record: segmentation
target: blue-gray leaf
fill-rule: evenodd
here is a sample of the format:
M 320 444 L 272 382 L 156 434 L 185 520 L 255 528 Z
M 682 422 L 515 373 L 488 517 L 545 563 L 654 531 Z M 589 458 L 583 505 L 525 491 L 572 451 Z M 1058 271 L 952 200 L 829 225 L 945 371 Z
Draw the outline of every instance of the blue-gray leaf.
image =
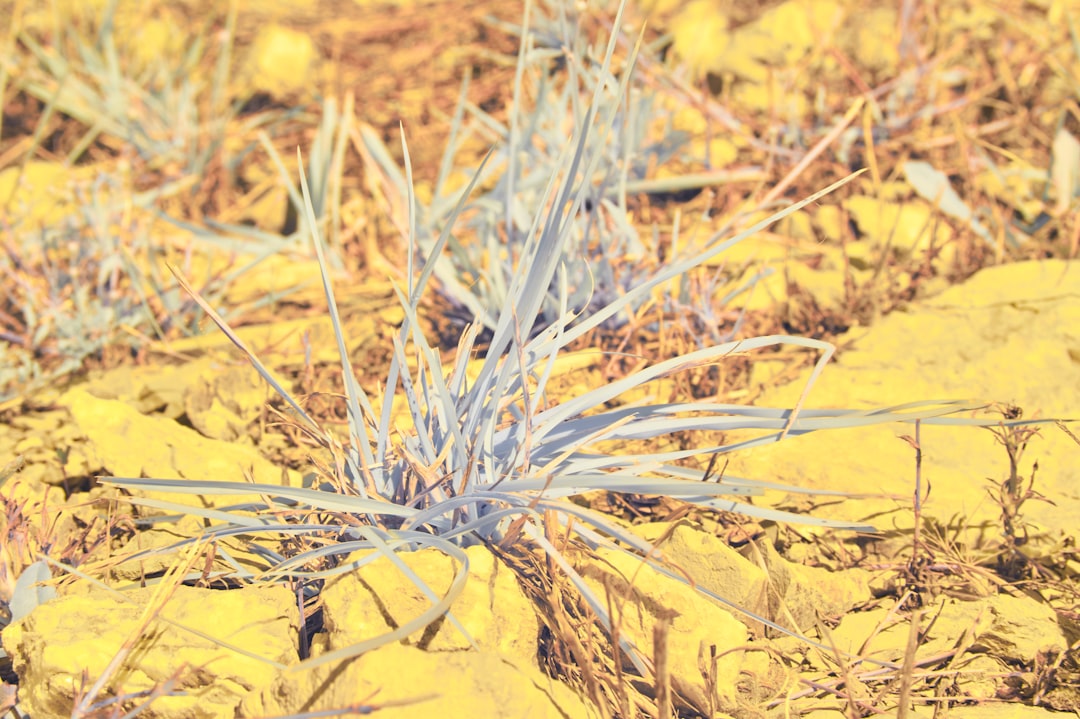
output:
M 11 621 L 17 621 L 27 615 L 37 606 L 56 597 L 55 587 L 39 584 L 52 578 L 48 564 L 42 559 L 26 567 L 16 582 L 14 594 L 10 603 Z
M 925 162 L 917 161 L 908 161 L 903 164 L 904 173 L 909 183 L 922 198 L 934 204 L 946 215 L 968 224 L 973 231 L 989 243 L 993 245 L 993 239 L 990 233 L 975 217 L 971 209 L 960 197 L 952 187 L 946 175 Z

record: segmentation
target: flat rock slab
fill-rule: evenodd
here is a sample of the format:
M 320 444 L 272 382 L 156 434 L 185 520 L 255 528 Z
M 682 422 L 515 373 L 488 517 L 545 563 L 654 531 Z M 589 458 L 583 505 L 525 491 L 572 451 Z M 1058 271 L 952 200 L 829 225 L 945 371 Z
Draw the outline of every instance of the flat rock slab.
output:
M 90 588 L 85 593 L 65 595 L 37 607 L 28 616 L 4 629 L 3 643 L 19 676 L 19 702 L 36 719 L 71 716 L 76 696 L 88 676 L 87 687 L 103 675 L 123 645 L 133 650 L 106 681 L 102 698 L 151 690 L 176 676 L 180 695 L 159 697 L 140 714 L 144 717 L 195 718 L 232 717 L 244 695 L 271 682 L 278 668 L 297 662 L 299 611 L 292 593 L 284 587 L 251 587 L 231 592 L 179 586 L 160 610 L 160 617 L 143 626 L 143 613 L 154 600 L 154 588 L 137 589 L 123 594 Z
M 460 595 L 453 602 L 450 611 L 469 635 L 465 637 L 450 621 L 440 620 L 402 642 L 428 651 L 464 651 L 474 644 L 478 648 L 497 652 L 516 661 L 522 666 L 536 666 L 537 642 L 540 629 L 535 610 L 521 589 L 512 571 L 483 546 L 475 545 L 465 550 L 469 560 L 468 577 Z M 421 589 L 383 555 L 359 569 L 329 578 L 321 592 L 328 649 L 336 650 L 360 643 L 391 631 L 418 617 L 432 605 Z M 435 549 L 426 549 L 415 552 L 400 552 L 399 557 L 438 597 L 446 596 L 457 573 L 462 570 L 451 557 Z M 349 561 L 364 560 L 372 551 L 361 551 L 350 556 Z
M 1050 260 L 1018 263 L 989 269 L 929 300 L 891 314 L 853 340 L 810 391 L 805 407 L 876 408 L 923 400 L 969 399 L 1018 405 L 1027 417 L 1080 418 L 1080 266 Z M 876 499 L 829 500 L 800 510 L 847 520 L 867 520 L 882 529 L 911 527 L 915 468 L 914 450 L 900 435 L 914 435 L 912 423 L 897 423 L 855 429 L 812 433 L 733 455 L 727 470 L 731 475 L 778 481 L 809 488 L 877 495 Z M 988 532 L 1000 526 L 1000 509 L 987 494 L 1008 476 L 1010 459 L 988 429 L 922 425 L 923 477 L 931 489 L 923 511 L 943 521 L 956 517 Z M 1073 534 L 1080 523 L 1080 446 L 1058 427 L 1044 425 L 1039 436 L 1030 441 L 1021 461 L 1020 474 L 1028 479 L 1037 460 L 1034 488 L 1056 504 L 1029 500 L 1022 508 L 1022 518 L 1037 532 Z M 805 381 L 771 389 L 757 403 L 762 406 L 793 407 L 805 387 Z
M 81 389 L 73 389 L 64 394 L 59 403 L 70 411 L 73 422 L 87 441 L 87 452 L 92 455 L 91 465 L 103 468 L 112 475 L 127 478 L 151 477 L 163 479 L 212 480 L 242 481 L 245 469 L 257 484 L 286 484 L 300 487 L 301 481 L 298 473 L 279 468 L 263 457 L 252 447 L 208 438 L 168 418 L 142 415 L 138 410 L 119 400 L 100 399 Z M 195 495 L 143 492 L 144 495 L 181 504 L 218 506 L 247 501 L 261 503 L 259 496 L 208 496 L 204 501 Z
M 237 717 L 262 717 L 335 710 L 339 713 L 367 714 L 376 712 L 381 719 L 410 719 L 414 717 L 437 717 L 441 719 L 508 719 L 522 717 L 538 719 L 594 719 L 600 715 L 568 687 L 548 677 L 535 667 L 516 664 L 504 656 L 492 651 L 425 652 L 417 648 L 400 644 L 390 644 L 356 658 L 331 665 L 282 672 L 269 688 L 249 694 L 237 711 Z M 341 711 L 348 707 L 358 707 L 349 712 Z

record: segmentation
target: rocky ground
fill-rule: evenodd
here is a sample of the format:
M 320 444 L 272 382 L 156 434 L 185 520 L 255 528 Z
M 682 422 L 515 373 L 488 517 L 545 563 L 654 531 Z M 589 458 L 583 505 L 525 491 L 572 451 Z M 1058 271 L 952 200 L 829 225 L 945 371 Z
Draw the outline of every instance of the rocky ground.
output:
M 198 539 L 228 505 L 264 498 L 117 490 L 99 477 L 235 481 L 309 489 L 331 475 L 335 459 L 289 423 L 283 404 L 225 335 L 212 327 L 163 270 L 166 259 L 196 277 L 267 367 L 338 437 L 346 420 L 335 334 L 307 239 L 289 240 L 298 223 L 270 151 L 309 147 L 332 95 L 351 113 L 339 183 L 337 301 L 359 383 L 373 395 L 385 380 L 395 331 L 405 316 L 392 284 L 402 282 L 401 201 L 360 135 L 370 131 L 399 163 L 398 122 L 404 119 L 420 201 L 430 202 L 465 68 L 474 73 L 468 99 L 500 119 L 511 99 L 520 7 L 497 4 L 236 3 L 230 11 L 179 2 L 120 8 L 115 17 L 124 71 L 155 88 L 154 58 L 185 55 L 179 34 L 237 38 L 232 59 L 211 42 L 192 66 L 207 83 L 222 56 L 234 71 L 222 93 L 242 100 L 219 147 L 192 130 L 206 163 L 150 153 L 83 95 L 60 94 L 53 52 L 73 58 L 72 37 L 100 37 L 105 8 L 62 4 L 52 21 L 33 7 L 11 12 L 19 32 L 5 46 L 0 172 L 7 298 L 0 300 L 0 463 L 3 474 L 0 593 L 11 617 L 2 630 L 8 705 L 33 716 L 320 716 L 325 712 L 484 717 L 1032 716 L 1077 710 L 1079 427 L 1071 421 L 980 427 L 898 422 L 807 434 L 685 465 L 713 477 L 751 477 L 815 492 L 767 491 L 750 504 L 799 514 L 808 525 L 699 509 L 666 497 L 595 492 L 573 499 L 657 547 L 668 574 L 616 550 L 596 549 L 553 535 L 589 589 L 607 601 L 615 632 L 598 632 L 592 611 L 546 557 L 507 542 L 464 548 L 470 567 L 436 549 L 399 553 L 403 566 L 370 549 L 354 553 L 309 596 L 302 582 L 271 582 L 266 562 L 331 539 Z M 559 363 L 552 396 L 572 398 L 729 331 L 740 337 L 777 333 L 828 340 L 839 350 L 802 405 L 872 411 L 926 400 L 988 406 L 960 416 L 1072 420 L 1080 403 L 1080 316 L 1074 149 L 1078 57 L 1063 28 L 1078 10 L 1067 3 L 874 8 L 792 0 L 775 6 L 647 3 L 627 11 L 664 53 L 643 55 L 638 72 L 663 107 L 648 131 L 686 131 L 686 149 L 650 172 L 649 181 L 706 176 L 670 192 L 652 184 L 628 201 L 627 218 L 653 245 L 626 266 L 665 261 L 677 225 L 687 246 L 760 217 L 769 203 L 800 198 L 865 165 L 868 174 L 729 251 L 677 288 L 690 305 L 644 308 L 636 323 L 593 333 Z M 795 408 L 808 384 L 812 353 L 780 347 L 653 385 L 662 402 L 689 395 L 765 407 Z M 432 291 L 421 306 L 427 332 L 451 358 L 461 331 L 451 301 Z M 87 49 L 71 87 L 108 88 L 108 43 L 99 68 Z M 754 433 L 687 431 L 669 439 L 678 448 L 736 442 Z M 254 265 L 236 227 L 253 228 L 276 252 Z M 120 310 L 142 292 L 157 322 L 140 324 Z M 337 653 L 395 630 L 395 641 L 341 662 Z M 404 567 L 440 596 L 460 592 L 444 617 Z M 581 31 L 601 36 L 611 14 L 590 8 Z M 772 273 L 728 304 L 716 300 L 749 276 Z M 645 673 L 613 648 L 622 640 L 644 650 Z M 480 134 L 460 145 L 466 166 L 486 148 Z M 875 532 L 823 528 L 819 519 L 874 526 Z M 182 517 L 153 503 L 175 502 L 203 512 Z M 73 234 L 50 245 L 50 231 L 71 225 Z M 131 127 L 156 128 L 132 108 Z M 404 400 L 390 424 L 407 426 Z M 829 33 L 794 32 L 819 22 Z

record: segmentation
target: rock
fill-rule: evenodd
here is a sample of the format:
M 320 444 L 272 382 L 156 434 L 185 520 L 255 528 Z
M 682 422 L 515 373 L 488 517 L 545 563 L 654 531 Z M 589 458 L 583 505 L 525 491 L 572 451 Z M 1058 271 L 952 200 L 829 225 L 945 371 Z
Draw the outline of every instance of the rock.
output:
M 98 700 L 153 689 L 180 671 L 177 687 L 184 695 L 158 697 L 139 715 L 147 719 L 204 719 L 233 717 L 237 705 L 250 690 L 270 684 L 278 669 L 298 661 L 298 610 L 292 593 L 283 587 L 253 587 L 224 592 L 179 585 L 158 615 L 177 624 L 155 619 L 140 633 L 141 615 L 152 601 L 153 587 L 124 593 L 133 603 L 93 586 L 85 593 L 65 595 L 36 607 L 27 617 L 5 628 L 1 639 L 19 677 L 19 703 L 34 719 L 70 718 L 79 687 L 90 687 L 107 669 L 120 647 L 138 634 L 139 639 L 132 654 L 110 678 Z M 250 656 L 218 645 L 206 636 L 243 648 Z M 177 625 L 197 630 L 202 636 Z
M 971 706 L 958 705 L 950 708 L 948 713 L 949 719 L 1055 719 L 1063 715 L 1047 707 L 1025 705 L 1017 702 L 989 702 Z
M 1020 664 L 1032 661 L 1040 650 L 1055 646 L 1062 648 L 1068 647 L 1068 642 L 1058 623 L 1055 612 L 1048 606 L 1027 598 L 998 595 L 974 601 L 962 601 L 945 597 L 940 598 L 924 612 L 923 632 L 932 617 L 936 617 L 925 638 L 920 644 L 918 656 L 926 656 L 951 650 L 966 632 L 971 636 L 965 643 L 972 652 L 989 653 L 1002 660 Z M 832 639 L 842 651 L 861 654 L 861 647 L 866 643 L 868 655 L 880 659 L 897 660 L 902 656 L 908 633 L 908 623 L 904 617 L 884 608 L 849 614 L 832 633 Z
M 806 711 L 799 714 L 799 719 L 846 719 L 849 715 L 846 705 L 829 708 L 817 708 Z M 932 709 L 918 708 L 908 713 L 908 719 L 933 719 L 934 714 Z M 951 713 L 947 716 L 954 717 Z
M 695 583 L 725 598 L 739 609 L 774 621 L 790 629 L 807 630 L 815 624 L 815 615 L 830 617 L 845 614 L 854 606 L 871 598 L 870 573 L 859 569 L 850 569 L 840 572 L 797 564 L 780 556 L 770 543 L 763 540 L 744 551 L 752 558 L 740 553 L 712 534 L 683 521 L 672 528 L 672 524 L 659 522 L 634 527 L 635 532 L 649 541 L 656 541 L 667 534 L 660 547 L 662 555 L 687 574 Z M 759 635 L 764 627 L 748 615 L 734 609 L 733 614 Z
M 117 476 L 130 478 L 149 477 L 168 479 L 243 481 L 247 471 L 256 483 L 280 485 L 286 476 L 289 486 L 302 486 L 298 473 L 278 468 L 252 447 L 205 438 L 195 431 L 163 417 L 144 416 L 125 402 L 98 398 L 81 389 L 73 389 L 63 395 L 58 402 L 68 408 L 75 424 L 91 445 L 85 451 L 94 458 L 93 464 Z M 264 504 L 259 495 L 195 495 L 145 491 L 137 494 L 182 504 L 201 506 L 222 506 L 246 502 Z
M 22 457 L 25 464 L 18 474 L 4 485 L 5 492 L 13 482 L 22 481 L 25 490 L 19 498 L 41 504 L 43 485 L 62 486 L 68 491 L 75 491 L 89 484 L 90 473 L 100 468 L 90 466 L 86 456 L 86 440 L 72 424 L 69 413 L 62 410 L 48 410 L 35 407 L 0 424 L 0 447 L 12 448 L 0 456 L 0 464 L 5 464 L 17 455 Z M 42 392 L 44 402 L 55 402 L 58 392 Z
M 157 523 L 148 528 L 137 531 L 111 554 L 112 575 L 116 580 L 139 581 L 144 577 L 162 573 L 175 563 L 178 549 L 168 549 L 198 536 L 205 530 L 204 519 L 186 514 L 175 521 Z M 211 577 L 235 575 L 237 566 L 246 571 L 256 574 L 266 571 L 270 563 L 261 548 L 279 552 L 282 548 L 279 539 L 265 536 L 234 536 L 215 539 L 212 561 L 199 567 Z
M 871 573 L 857 568 L 850 568 L 840 572 L 794 563 L 781 556 L 770 541 L 762 539 L 750 545 L 760 556 L 765 565 L 770 585 L 768 612 L 766 616 L 786 628 L 801 632 L 811 631 L 818 619 L 837 618 L 847 613 L 855 606 L 872 598 L 870 583 Z
M 617 614 L 620 636 L 630 640 L 644 656 L 653 657 L 654 630 L 661 614 L 671 614 L 666 639 L 671 685 L 678 698 L 694 710 L 709 714 L 717 707 L 730 708 L 737 704 L 743 672 L 759 678 L 785 671 L 770 664 L 766 654 L 746 651 L 748 643 L 748 628 L 728 611 L 687 584 L 660 573 L 634 556 L 622 551 L 600 549 L 595 559 L 582 559 L 576 568 L 602 603 L 606 601 L 610 589 L 612 605 L 619 607 Z M 704 665 L 710 656 L 717 656 L 714 687 L 710 689 Z M 700 576 L 691 570 L 689 575 L 699 582 Z
M 94 175 L 101 170 L 92 166 L 70 167 L 61 162 L 32 161 L 20 166 L 11 166 L 0 172 L 0 197 L 5 197 L 5 224 L 19 232 L 31 233 L 44 228 L 59 226 L 77 211 L 79 189 L 92 187 Z
M 309 89 L 313 84 L 312 80 L 318 61 L 319 52 L 311 35 L 274 23 L 261 27 L 251 47 L 242 72 L 243 79 L 251 91 L 264 92 L 277 99 L 290 97 Z
M 870 329 L 849 332 L 841 341 L 852 345 L 821 374 L 808 396 L 805 407 L 879 408 L 920 400 L 957 399 L 1010 402 L 1023 408 L 1026 417 L 1074 417 L 1080 400 L 1080 342 L 1075 328 L 1080 327 L 1080 272 L 1075 263 L 1050 260 L 1016 263 L 988 269 L 936 296 L 884 317 Z M 899 435 L 914 433 L 913 424 L 896 424 L 809 433 L 732 455 L 727 471 L 733 475 L 792 484 L 809 489 L 836 490 L 862 496 L 820 504 L 811 510 L 816 516 L 852 521 L 871 520 L 880 527 L 911 531 L 915 452 Z M 986 429 L 923 424 L 923 487 L 931 486 L 923 507 L 924 515 L 945 522 L 958 517 L 975 533 L 993 532 L 1000 527 L 1001 509 L 987 496 L 987 489 L 1007 476 L 1010 462 L 1004 449 Z M 1031 523 L 1031 538 L 1072 535 L 1080 524 L 1080 451 L 1071 438 L 1053 426 L 1046 426 L 1029 442 L 1019 470 L 1026 479 L 1039 461 L 1034 488 L 1056 503 L 1029 501 L 1021 508 L 1021 519 Z M 805 389 L 804 379 L 768 390 L 758 402 L 761 406 L 793 407 Z M 766 493 L 764 503 L 791 504 L 779 497 Z M 741 441 L 753 433 L 731 433 L 727 441 Z
M 955 690 L 965 698 L 980 701 L 997 699 L 999 686 L 1002 677 L 1006 676 L 1016 669 L 991 655 L 983 654 L 977 655 L 969 655 L 958 661 L 954 668 L 960 672 L 955 681 Z
M 843 205 L 863 235 L 880 250 L 889 247 L 906 256 L 922 254 L 924 258 L 931 247 L 940 253 L 935 260 L 935 266 L 948 267 L 954 262 L 956 245 L 952 241 L 952 230 L 947 224 L 934 222 L 935 207 L 921 199 L 906 199 L 901 202 L 893 202 L 874 197 L 854 196 L 843 201 Z
M 518 666 L 536 666 L 536 658 L 539 624 L 533 605 L 521 590 L 512 571 L 483 546 L 474 546 L 465 550 L 469 558 L 469 575 L 462 593 L 452 605 L 451 612 L 464 627 L 478 647 L 513 659 Z M 328 579 L 321 593 L 328 649 L 339 649 L 370 639 L 394 629 L 419 616 L 431 606 L 430 599 L 385 557 L 381 557 L 357 570 Z M 399 553 L 399 557 L 440 597 L 446 594 L 459 567 L 449 556 L 434 548 L 410 553 Z M 428 651 L 468 650 L 472 645 L 450 621 L 442 617 L 425 630 L 410 637 L 406 643 Z M 348 558 L 352 561 L 368 556 L 370 552 L 356 552 Z
M 769 618 L 769 579 L 764 569 L 751 562 L 714 535 L 697 529 L 685 522 L 677 523 L 673 528 L 671 523 L 657 522 L 634 527 L 633 531 L 650 542 L 660 541 L 659 550 L 664 558 L 680 569 L 698 585 L 716 593 L 741 610 L 764 617 Z M 757 633 L 761 633 L 762 625 L 743 613 L 735 611 L 733 615 Z
M 393 643 L 353 659 L 333 664 L 282 672 L 270 686 L 247 697 L 238 710 L 236 717 L 262 717 L 331 710 L 363 704 L 377 711 L 379 719 L 413 719 L 417 717 L 437 717 L 441 719 L 519 719 L 594 719 L 600 715 L 568 687 L 546 676 L 536 668 L 488 650 L 425 652 L 415 647 Z M 354 708 L 351 713 L 367 713 Z
M 192 426 L 205 437 L 233 443 L 252 444 L 260 438 L 260 420 L 264 418 L 264 408 L 269 396 L 264 380 L 249 366 L 220 366 L 208 367 L 208 371 L 193 377 L 184 397 L 185 413 Z
M 971 651 L 981 651 L 1010 662 L 1029 663 L 1033 661 L 1040 650 L 1053 647 L 1063 650 L 1069 647 L 1069 643 L 1058 622 L 1056 612 L 1049 606 L 1026 597 L 1016 597 L 1000 594 L 975 603 L 985 605 L 992 618 L 989 628 L 977 636 Z

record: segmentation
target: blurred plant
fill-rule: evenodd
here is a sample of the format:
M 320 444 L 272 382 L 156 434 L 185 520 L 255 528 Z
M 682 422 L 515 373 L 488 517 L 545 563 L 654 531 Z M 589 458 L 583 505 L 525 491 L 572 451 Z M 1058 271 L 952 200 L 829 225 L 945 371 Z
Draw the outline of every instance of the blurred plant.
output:
M 432 257 L 440 233 L 461 220 L 472 238 L 468 243 L 449 239 L 449 253 L 437 257 L 434 272 L 440 292 L 467 317 L 474 317 L 491 331 L 497 326 L 499 310 L 507 304 L 516 271 L 529 255 L 528 243 L 536 218 L 546 211 L 550 180 L 563 168 L 567 138 L 575 137 L 591 107 L 596 116 L 612 115 L 611 132 L 585 136 L 578 151 L 596 158 L 586 173 L 569 179 L 581 183 L 582 202 L 573 208 L 561 206 L 568 240 L 560 249 L 567 279 L 567 307 L 579 314 L 604 307 L 657 273 L 656 247 L 650 247 L 628 220 L 627 193 L 648 192 L 653 185 L 667 193 L 698 187 L 705 181 L 699 176 L 650 183 L 646 175 L 674 157 L 687 138 L 685 133 L 668 129 L 661 139 L 652 138 L 669 111 L 660 104 L 660 97 L 633 80 L 625 85 L 625 96 L 596 91 L 606 83 L 605 69 L 579 29 L 582 21 L 571 5 L 550 2 L 550 16 L 536 11 L 521 28 L 507 28 L 521 37 L 511 105 L 505 123 L 466 100 L 469 82 L 466 77 L 430 201 L 416 206 L 415 239 L 423 257 Z M 451 181 L 464 172 L 454 166 L 463 146 L 477 135 L 497 148 L 476 179 L 481 191 L 456 210 L 458 193 Z M 368 156 L 398 198 L 408 197 L 410 189 L 380 139 L 368 128 L 361 132 Z M 543 300 L 540 317 L 550 324 L 560 317 L 559 287 L 553 283 Z M 641 296 L 604 322 L 620 325 L 648 298 Z
M 72 206 L 59 221 L 48 221 L 43 228 L 21 224 L 14 214 L 9 215 L 8 240 L 0 257 L 0 272 L 11 289 L 0 306 L 0 357 L 0 402 L 80 367 L 84 359 L 112 344 L 137 342 L 145 331 L 161 336 L 168 324 L 182 322 L 193 305 L 155 276 L 153 260 L 161 245 L 150 238 L 144 210 L 190 186 L 206 172 L 209 161 L 219 149 L 230 114 L 223 97 L 232 35 L 229 27 L 210 91 L 211 120 L 204 123 L 199 115 L 200 91 L 193 69 L 206 52 L 202 38 L 197 38 L 174 66 L 163 53 L 143 68 L 120 53 L 115 18 L 118 2 L 110 2 L 89 34 L 68 16 L 48 43 L 39 42 L 28 29 L 17 32 L 18 42 L 25 51 L 13 88 L 39 100 L 44 105 L 22 163 L 14 170 L 11 194 L 0 198 L 3 209 L 11 211 L 16 189 L 27 182 L 29 164 L 59 115 L 77 121 L 68 127 L 82 127 L 82 135 L 73 141 L 64 159 L 69 166 L 81 161 L 95 143 L 117 140 L 137 172 L 151 171 L 162 181 L 152 190 L 131 193 L 132 167 L 102 168 L 82 186 L 74 182 Z
M 322 119 L 318 126 L 311 148 L 306 172 L 310 182 L 312 210 L 320 228 L 326 228 L 329 248 L 337 253 L 341 251 L 340 231 L 342 190 L 346 148 L 354 115 L 354 97 L 349 93 L 340 112 L 334 99 L 329 97 L 323 101 Z M 294 185 L 291 174 L 267 133 L 261 130 L 257 139 L 270 157 L 282 183 L 288 190 L 291 210 L 297 214 L 297 229 L 294 236 L 302 242 L 310 235 L 304 201 L 299 188 Z M 342 264 L 338 254 L 331 254 L 332 266 L 339 269 Z M 244 233 L 244 227 L 227 227 L 233 232 Z
M 24 29 L 17 38 L 33 60 L 23 68 L 16 87 L 41 101 L 45 107 L 28 157 L 32 156 L 52 114 L 59 113 L 77 121 L 86 129 L 64 158 L 74 164 L 102 136 L 117 138 L 152 170 L 161 171 L 174 182 L 160 191 L 176 192 L 193 178 L 203 177 L 225 139 L 225 128 L 240 106 L 226 97 L 235 27 L 235 12 L 229 15 L 218 52 L 208 91 L 201 85 L 198 67 L 207 55 L 207 33 L 187 38 L 186 50 L 176 59 L 171 52 L 145 53 L 146 57 L 131 57 L 132 42 L 122 41 L 117 25 L 118 0 L 109 0 L 88 35 L 71 18 L 44 44 Z
M 20 245 L 7 242 L 0 257 L 0 273 L 11 290 L 0 304 L 0 359 L 0 402 L 78 369 L 87 357 L 98 356 L 109 346 L 136 345 L 146 340 L 148 332 L 161 339 L 171 330 L 195 331 L 196 327 L 192 301 L 184 297 L 175 283 L 166 281 L 159 271 L 159 255 L 165 252 L 161 242 L 153 238 L 147 215 L 134 215 L 112 201 L 121 190 L 115 184 L 117 178 L 101 173 L 89 189 L 74 189 L 77 202 L 62 220 L 34 235 L 15 236 Z M 227 287 L 230 277 L 211 274 L 199 284 L 212 296 L 219 297 Z
M 200 195 L 218 196 L 202 187 L 223 173 L 234 173 L 260 141 L 272 150 L 267 131 L 297 113 L 277 111 L 237 120 L 243 98 L 230 99 L 227 92 L 236 22 L 235 6 L 227 14 L 223 31 L 186 34 L 182 52 L 149 53 L 124 37 L 117 24 L 118 1 L 113 0 L 85 27 L 68 16 L 48 40 L 37 39 L 30 30 L 13 31 L 22 50 L 12 88 L 40 101 L 43 106 L 21 164 L 7 171 L 11 192 L 0 197 L 7 239 L 0 254 L 0 275 L 10 288 L 0 301 L 0 403 L 25 394 L 82 366 L 84 360 L 117 345 L 138 346 L 150 338 L 197 331 L 194 303 L 182 294 L 172 277 L 162 276 L 161 259 L 176 256 L 154 221 L 162 217 L 190 232 L 184 262 L 191 260 L 191 244 L 201 245 L 220 256 L 247 258 L 200 278 L 200 291 L 216 302 L 242 274 L 306 236 L 306 227 L 292 239 L 254 228 L 218 223 L 206 217 L 202 226 L 169 215 L 177 210 L 201 215 Z M 15 190 L 37 183 L 30 161 L 54 129 L 56 116 L 66 117 L 65 132 L 78 127 L 62 160 L 69 166 L 97 157 L 96 147 L 107 146 L 123 160 L 99 165 L 82 181 L 60 171 L 73 196 L 58 218 L 35 222 L 48 187 L 38 187 L 27 208 L 16 207 L 25 195 Z M 351 106 L 339 117 L 329 105 L 323 114 L 310 164 L 317 212 L 338 227 L 345 129 L 341 119 L 351 117 Z M 251 135 L 248 145 L 229 155 L 226 140 Z M 302 199 L 294 189 L 293 202 L 302 214 Z M 287 289 L 267 298 L 268 303 L 289 293 Z M 280 167 L 288 185 L 289 172 Z M 170 214 L 159 208 L 172 204 Z

